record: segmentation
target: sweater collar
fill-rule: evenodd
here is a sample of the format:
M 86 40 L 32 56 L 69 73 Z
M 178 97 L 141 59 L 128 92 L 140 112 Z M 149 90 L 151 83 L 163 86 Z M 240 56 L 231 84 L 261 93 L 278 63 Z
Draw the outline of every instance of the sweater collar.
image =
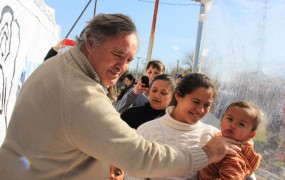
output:
M 81 51 L 78 47 L 73 47 L 68 51 L 66 51 L 70 54 L 66 56 L 68 59 L 72 59 L 82 71 L 83 72 L 89 77 L 96 81 L 97 83 L 101 85 L 105 93 L 108 94 L 108 91 L 106 87 L 101 83 L 99 78 L 97 74 L 91 65 L 89 61 L 86 57 Z
M 171 113 L 172 113 L 175 107 L 176 106 L 171 106 L 166 109 L 166 115 L 165 113 L 166 118 L 164 118 L 163 117 L 162 122 L 171 127 L 179 130 L 189 131 L 193 130 L 197 128 L 202 124 L 203 124 L 202 122 L 198 121 L 197 123 L 193 124 L 186 123 L 178 121 L 175 119 L 171 117 Z

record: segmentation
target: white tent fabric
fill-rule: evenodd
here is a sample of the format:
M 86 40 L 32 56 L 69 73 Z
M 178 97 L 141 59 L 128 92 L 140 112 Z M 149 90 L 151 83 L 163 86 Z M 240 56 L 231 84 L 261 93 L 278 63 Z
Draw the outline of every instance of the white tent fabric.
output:
M 283 35 L 285 31 L 285 15 L 283 12 L 285 8 L 285 1 L 279 0 L 255 0 L 251 1 L 245 0 L 233 0 L 229 1 L 219 0 L 212 0 L 210 9 L 207 15 L 207 26 L 204 27 L 203 40 L 203 46 L 201 54 L 200 65 L 201 71 L 218 80 L 219 84 L 219 98 L 216 105 L 214 115 L 219 118 L 229 103 L 238 100 L 248 100 L 260 107 L 263 111 L 266 119 L 259 128 L 258 133 L 255 139 L 255 147 L 257 151 L 263 155 L 261 165 L 256 174 L 266 179 L 285 179 L 285 70 L 285 36 Z
M 18 93 L 22 85 L 27 78 L 40 63 L 42 63 L 45 56 L 48 51 L 59 39 L 60 27 L 55 22 L 55 11 L 44 4 L 43 0 L 1 0 L 0 5 L 1 16 L 0 21 L 0 71 L 1 69 L 0 78 L 0 97 L 1 101 L 0 106 L 0 145 L 1 145 L 5 136 L 7 127 L 16 99 Z
M 229 103 L 236 100 L 248 100 L 259 106 L 263 111 L 266 119 L 259 128 L 255 141 L 255 148 L 263 157 L 261 165 L 256 172 L 257 179 L 285 179 L 285 63 L 285 16 L 284 12 L 285 4 L 284 0 L 200 0 L 206 7 L 206 14 L 200 16 L 201 20 L 207 20 L 203 26 L 202 43 L 199 62 L 199 69 L 219 82 L 219 97 L 212 112 L 204 121 L 218 126 L 220 117 Z M 0 0 L 0 7 L 1 12 L 0 25 L 0 100 L 0 146 L 4 138 L 9 121 L 19 90 L 26 79 L 43 60 L 47 52 L 59 39 L 60 28 L 55 22 L 55 14 L 54 10 L 46 6 L 43 0 Z

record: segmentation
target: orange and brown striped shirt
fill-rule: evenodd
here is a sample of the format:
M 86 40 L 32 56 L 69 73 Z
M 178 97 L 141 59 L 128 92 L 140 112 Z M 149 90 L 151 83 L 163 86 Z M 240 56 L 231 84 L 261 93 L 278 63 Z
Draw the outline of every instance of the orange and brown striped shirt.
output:
M 205 168 L 200 171 L 199 172 L 199 180 L 210 180 L 208 179 L 215 180 L 243 180 L 247 177 L 251 175 L 257 168 L 261 159 L 261 155 L 255 152 L 252 146 L 250 143 L 246 143 L 242 145 L 241 151 L 238 155 L 238 156 L 231 155 L 227 155 L 223 160 L 218 163 L 214 163 L 209 165 Z

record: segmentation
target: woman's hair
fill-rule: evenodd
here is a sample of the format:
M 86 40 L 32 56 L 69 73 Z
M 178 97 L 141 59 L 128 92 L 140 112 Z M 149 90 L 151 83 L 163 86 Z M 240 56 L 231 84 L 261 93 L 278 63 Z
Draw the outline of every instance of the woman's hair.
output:
M 161 61 L 157 60 L 151 60 L 153 61 L 149 61 L 146 67 L 146 71 L 149 67 L 152 67 L 159 70 L 160 71 L 164 73 L 165 71 L 165 66 Z
M 125 75 L 125 78 L 128 78 L 131 82 L 132 80 L 132 84 L 136 83 L 135 82 L 135 79 L 133 75 L 132 74 L 129 74 Z
M 243 108 L 247 108 L 250 109 L 255 112 L 256 116 L 257 117 L 253 120 L 252 125 L 253 125 L 252 127 L 252 131 L 256 131 L 263 118 L 263 114 L 261 110 L 258 107 L 251 103 L 247 101 L 242 100 L 240 101 L 236 101 L 230 104 L 227 108 L 225 112 L 222 117 L 223 119 L 223 117 L 227 111 L 230 107 L 235 106 Z
M 80 48 L 87 43 L 87 39 L 92 36 L 95 40 L 95 44 L 99 44 L 111 37 L 117 36 L 121 33 L 132 34 L 132 33 L 136 34 L 138 41 L 139 39 L 136 27 L 134 23 L 128 16 L 121 14 L 98 14 L 91 19 L 81 33 L 79 37 L 77 35 L 76 38 L 76 46 Z
M 207 89 L 212 88 L 214 93 L 214 97 L 216 96 L 217 92 L 216 86 L 214 81 L 204 74 L 200 73 L 191 73 L 186 75 L 185 75 L 180 83 L 178 83 L 176 89 L 175 93 L 178 93 L 181 97 L 185 97 L 188 94 L 190 94 L 197 89 L 202 87 Z M 176 106 L 177 105 L 177 101 L 174 95 L 171 104 Z
M 150 85 L 150 89 L 151 87 L 156 80 L 160 80 L 167 81 L 171 88 L 173 92 L 175 92 L 176 84 L 174 78 L 167 74 L 160 74 L 156 76 L 153 80 Z

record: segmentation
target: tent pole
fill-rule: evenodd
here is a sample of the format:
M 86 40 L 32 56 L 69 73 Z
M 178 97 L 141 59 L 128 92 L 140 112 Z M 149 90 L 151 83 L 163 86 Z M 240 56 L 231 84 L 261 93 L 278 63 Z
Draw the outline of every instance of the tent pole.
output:
M 68 37 L 77 23 L 78 21 L 81 17 L 91 2 L 93 0 L 90 0 L 85 7 L 79 16 L 76 21 L 73 25 L 71 29 L 69 31 L 65 37 L 66 39 Z

